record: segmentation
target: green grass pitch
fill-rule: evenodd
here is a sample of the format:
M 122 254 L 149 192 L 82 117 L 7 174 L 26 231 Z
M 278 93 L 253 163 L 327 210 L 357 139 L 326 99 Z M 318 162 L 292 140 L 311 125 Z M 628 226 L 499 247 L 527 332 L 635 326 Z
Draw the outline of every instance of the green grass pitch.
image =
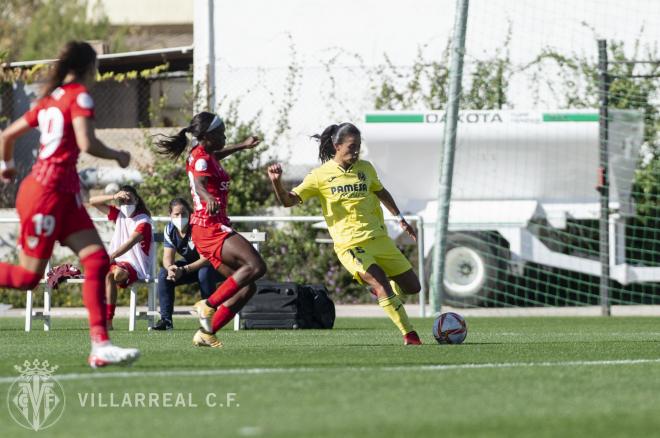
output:
M 143 357 L 132 367 L 92 371 L 85 364 L 88 349 L 86 321 L 54 319 L 52 332 L 22 332 L 22 319 L 0 319 L 0 437 L 42 436 L 83 437 L 149 436 L 178 438 L 259 436 L 268 437 L 461 437 L 466 436 L 520 437 L 655 436 L 660 430 L 660 326 L 656 318 L 592 318 L 470 318 L 467 342 L 458 346 L 437 345 L 431 335 L 432 319 L 413 319 L 426 345 L 403 347 L 399 334 L 386 319 L 340 318 L 332 331 L 221 331 L 225 347 L 219 350 L 193 348 L 191 342 L 196 320 L 176 319 L 176 330 L 168 333 L 146 332 L 143 323 L 135 333 L 126 332 L 127 321 L 118 320 L 112 338 L 119 345 L 140 347 Z M 56 375 L 66 394 L 66 406 L 59 422 L 39 433 L 21 428 L 9 417 L 7 394 L 17 373 L 13 366 L 35 358 L 59 365 Z M 133 406 L 137 393 L 156 393 L 158 406 Z M 97 403 L 109 405 L 113 396 L 115 406 L 90 407 L 92 395 Z

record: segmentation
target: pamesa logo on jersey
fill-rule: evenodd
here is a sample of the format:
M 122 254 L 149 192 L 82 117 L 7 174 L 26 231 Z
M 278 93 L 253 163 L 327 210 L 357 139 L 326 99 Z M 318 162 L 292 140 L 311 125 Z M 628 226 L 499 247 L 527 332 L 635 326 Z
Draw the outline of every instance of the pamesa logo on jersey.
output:
M 367 190 L 367 183 L 356 183 L 354 184 L 349 184 L 334 186 L 331 187 L 331 194 L 357 194 L 364 195 Z
M 47 360 L 42 362 L 36 359 L 32 363 L 25 361 L 22 366 L 13 366 L 21 374 L 11 385 L 7 394 L 7 404 L 9 412 L 14 421 L 22 427 L 36 431 L 45 429 L 55 424 L 62 416 L 65 406 L 65 395 L 62 387 L 53 376 L 59 366 L 51 366 Z

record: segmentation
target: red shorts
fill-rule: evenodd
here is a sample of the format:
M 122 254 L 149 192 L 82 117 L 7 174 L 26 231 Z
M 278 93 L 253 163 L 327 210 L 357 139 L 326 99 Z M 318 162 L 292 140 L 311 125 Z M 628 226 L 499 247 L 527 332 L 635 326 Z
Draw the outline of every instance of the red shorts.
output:
M 226 238 L 235 233 L 233 229 L 227 226 L 220 224 L 214 224 L 207 227 L 196 225 L 192 225 L 191 237 L 199 254 L 208 260 L 216 270 L 222 263 L 222 248 Z
M 95 229 L 94 225 L 83 205 L 79 194 L 58 192 L 54 189 L 45 188 L 31 176 L 27 176 L 21 184 L 17 195 L 16 209 L 20 219 L 20 232 L 18 240 L 19 248 L 28 256 L 40 259 L 50 259 L 56 241 L 62 242 L 73 233 L 89 229 Z
M 110 264 L 110 272 L 114 272 L 113 271 L 115 267 L 120 268 L 128 272 L 128 279 L 122 283 L 118 283 L 118 286 L 125 289 L 138 280 L 137 272 L 131 264 L 127 262 L 117 261 Z

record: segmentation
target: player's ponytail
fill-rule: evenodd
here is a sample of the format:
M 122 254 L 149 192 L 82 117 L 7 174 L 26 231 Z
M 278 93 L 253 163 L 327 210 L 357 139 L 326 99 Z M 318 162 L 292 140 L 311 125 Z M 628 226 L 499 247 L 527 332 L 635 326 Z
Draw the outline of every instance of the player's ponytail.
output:
M 333 135 L 336 131 L 338 129 L 338 125 L 334 124 L 325 128 L 321 134 L 316 134 L 311 137 L 314 138 L 319 142 L 319 160 L 323 163 L 333 158 L 335 154 L 334 146 L 332 141 Z
M 95 51 L 88 43 L 80 41 L 69 41 L 63 48 L 59 55 L 58 59 L 52 67 L 45 86 L 43 90 L 43 96 L 48 95 L 63 84 L 64 80 L 68 73 L 73 73 L 77 79 L 81 79 L 92 69 L 96 70 L 96 62 L 97 56 Z
M 188 139 L 186 135 L 188 132 L 197 139 L 203 138 L 205 133 L 220 127 L 224 128 L 224 124 L 221 119 L 212 113 L 206 112 L 201 112 L 194 116 L 188 127 L 182 129 L 175 136 L 163 136 L 163 140 L 158 140 L 155 144 L 158 153 L 171 158 L 176 159 L 185 151 L 188 144 Z
M 163 136 L 164 138 L 155 142 L 155 144 L 157 153 L 171 158 L 176 159 L 184 152 L 188 144 L 188 139 L 185 133 L 190 132 L 190 126 L 182 129 L 176 134 L 172 136 Z
M 349 135 L 356 136 L 360 136 L 361 134 L 358 128 L 354 125 L 350 123 L 344 123 L 337 125 L 336 123 L 325 128 L 321 135 L 318 134 L 311 136 L 319 141 L 319 160 L 323 163 L 333 158 L 336 152 L 334 145 L 342 143 L 345 137 Z

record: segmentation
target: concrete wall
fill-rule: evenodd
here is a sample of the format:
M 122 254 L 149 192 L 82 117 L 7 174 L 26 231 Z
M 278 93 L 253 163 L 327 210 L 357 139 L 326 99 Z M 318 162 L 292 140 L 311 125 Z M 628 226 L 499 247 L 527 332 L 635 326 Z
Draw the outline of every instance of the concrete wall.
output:
M 152 25 L 175 24 L 191 24 L 193 21 L 193 2 L 189 0 L 101 0 L 100 2 L 111 24 L 116 25 Z

